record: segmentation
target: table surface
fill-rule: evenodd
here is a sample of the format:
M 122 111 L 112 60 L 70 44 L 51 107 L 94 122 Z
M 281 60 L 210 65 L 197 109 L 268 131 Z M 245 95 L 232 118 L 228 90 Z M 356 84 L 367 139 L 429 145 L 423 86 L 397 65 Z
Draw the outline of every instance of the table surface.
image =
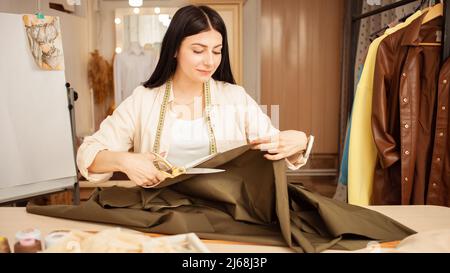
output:
M 50 232 L 56 230 L 60 230 L 75 229 L 87 231 L 99 231 L 117 226 L 56 218 L 31 214 L 27 213 L 24 207 L 0 207 L 0 236 L 4 236 L 8 238 L 10 245 L 14 242 L 15 233 L 20 230 L 33 227 L 39 229 L 44 237 Z M 424 231 L 450 228 L 450 208 L 434 206 L 370 206 L 369 208 L 384 214 L 413 229 L 419 232 Z M 203 240 L 206 245 L 211 252 L 226 253 L 236 252 L 241 253 L 288 253 L 293 251 L 286 247 L 267 246 L 244 243 L 216 241 L 212 240 Z M 325 251 L 329 253 L 335 251 Z

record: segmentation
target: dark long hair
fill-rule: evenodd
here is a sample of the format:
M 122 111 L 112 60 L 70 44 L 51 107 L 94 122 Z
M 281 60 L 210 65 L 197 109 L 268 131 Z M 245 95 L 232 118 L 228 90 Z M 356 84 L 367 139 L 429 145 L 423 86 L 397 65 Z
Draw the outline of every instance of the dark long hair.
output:
M 162 42 L 160 57 L 156 67 L 149 80 L 142 85 L 148 88 L 152 88 L 161 86 L 174 74 L 177 66 L 177 61 L 175 56 L 184 38 L 202 32 L 211 30 L 211 27 L 222 35 L 222 57 L 221 62 L 217 69 L 212 76 L 213 79 L 230 83 L 235 84 L 230 65 L 228 44 L 226 27 L 224 21 L 216 11 L 206 6 L 201 6 L 189 5 L 178 10 L 173 17 Z

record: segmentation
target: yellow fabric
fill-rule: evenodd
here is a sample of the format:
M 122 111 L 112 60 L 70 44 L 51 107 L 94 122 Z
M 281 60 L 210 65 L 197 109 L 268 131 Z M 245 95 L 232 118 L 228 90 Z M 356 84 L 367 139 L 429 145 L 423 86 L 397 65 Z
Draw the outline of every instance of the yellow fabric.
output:
M 352 113 L 349 151 L 348 180 L 348 203 L 355 205 L 369 205 L 370 197 L 372 193 L 372 189 L 374 172 L 377 156 L 371 125 L 373 82 L 377 52 L 380 44 L 384 38 L 402 28 L 406 27 L 415 19 L 421 16 L 426 11 L 417 11 L 405 21 L 386 31 L 383 36 L 379 37 L 371 43 L 364 65 L 361 77 L 356 90 Z

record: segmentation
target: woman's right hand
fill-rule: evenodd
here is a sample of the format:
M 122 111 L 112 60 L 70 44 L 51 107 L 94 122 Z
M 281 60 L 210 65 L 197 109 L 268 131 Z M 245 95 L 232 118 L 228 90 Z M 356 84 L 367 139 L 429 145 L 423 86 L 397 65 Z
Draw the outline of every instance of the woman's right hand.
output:
M 129 178 L 131 180 L 141 187 L 149 187 L 154 185 L 160 183 L 165 180 L 166 176 L 162 173 L 155 167 L 153 163 L 155 159 L 154 155 L 150 153 L 127 153 L 123 158 L 121 164 L 121 171 L 125 173 Z

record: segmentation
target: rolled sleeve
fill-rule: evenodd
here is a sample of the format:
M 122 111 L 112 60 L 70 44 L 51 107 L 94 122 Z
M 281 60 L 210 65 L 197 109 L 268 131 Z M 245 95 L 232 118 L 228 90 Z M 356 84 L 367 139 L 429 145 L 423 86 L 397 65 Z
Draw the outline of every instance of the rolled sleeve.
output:
M 92 164 L 96 156 L 100 151 L 105 150 L 109 150 L 108 147 L 92 140 L 85 140 L 78 150 L 77 159 L 77 165 L 81 175 L 91 182 L 104 182 L 112 177 L 113 173 L 92 173 L 88 171 L 89 166 Z M 87 138 L 92 138 L 91 136 Z
M 140 98 L 139 97 L 140 91 L 142 87 L 138 87 L 131 96 L 121 103 L 117 109 L 101 123 L 100 128 L 96 133 L 91 136 L 86 137 L 78 150 L 77 157 L 77 165 L 81 173 L 88 181 L 95 182 L 102 182 L 108 180 L 113 174 L 112 172 L 108 173 L 93 173 L 88 171 L 96 156 L 100 151 L 105 150 L 120 152 L 125 152 L 130 150 L 133 146 L 134 135 L 137 121 L 137 116 Z

